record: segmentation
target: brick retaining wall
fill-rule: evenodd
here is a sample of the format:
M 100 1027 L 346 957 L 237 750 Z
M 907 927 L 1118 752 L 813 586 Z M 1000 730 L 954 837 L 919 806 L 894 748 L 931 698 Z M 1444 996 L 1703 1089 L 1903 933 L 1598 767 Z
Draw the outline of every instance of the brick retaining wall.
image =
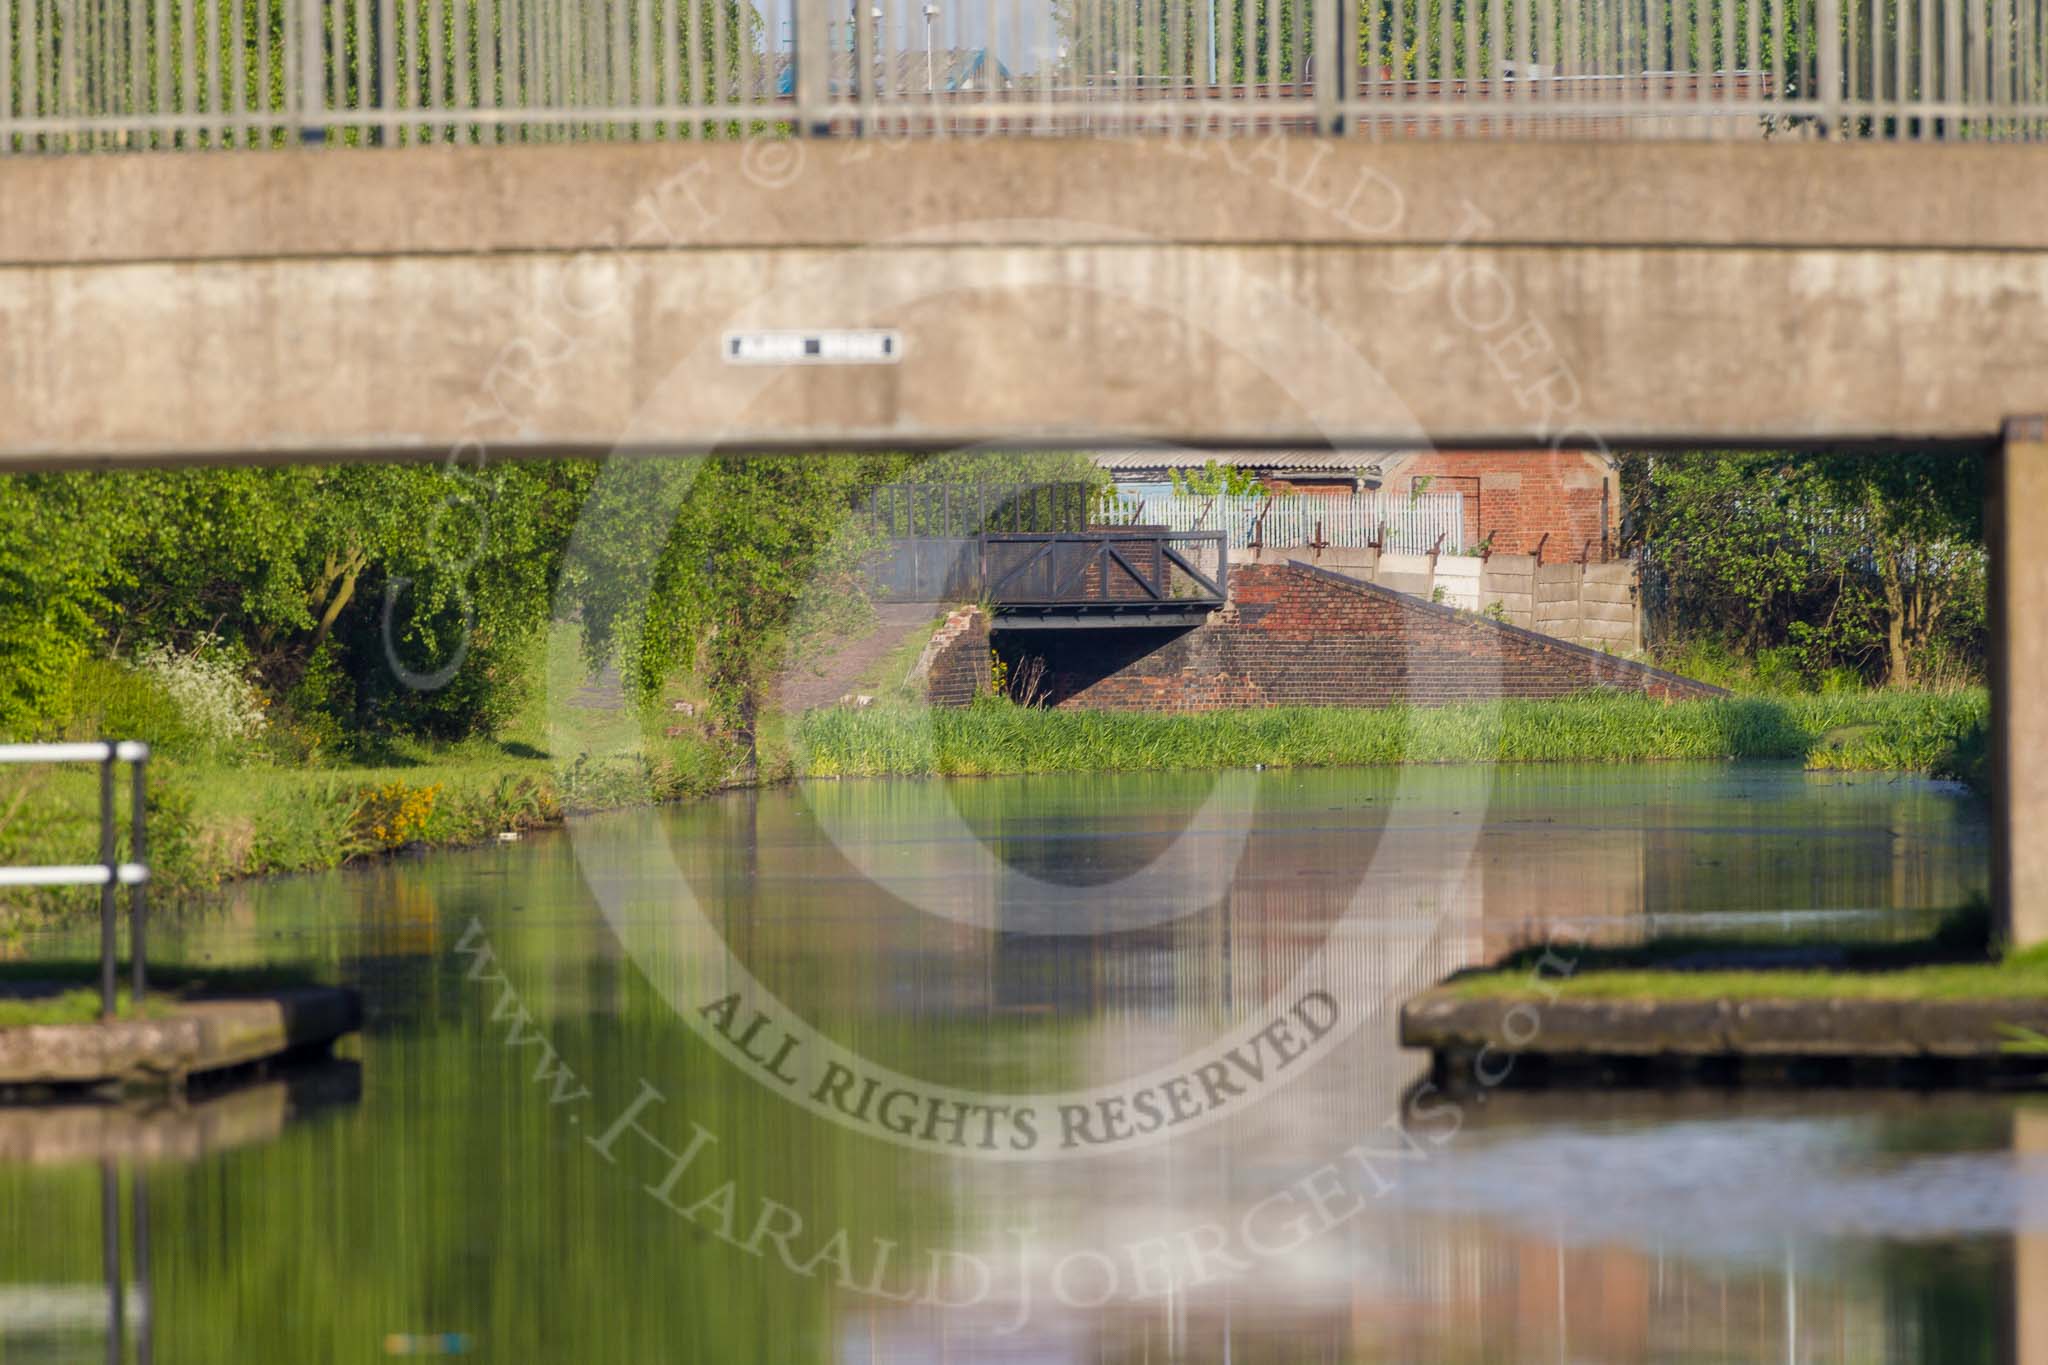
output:
M 1203 626 L 1180 632 L 1138 629 L 1035 632 L 997 641 L 1007 657 L 1039 654 L 1046 658 L 1055 704 L 1086 709 L 1192 711 L 1271 705 L 1371 706 L 1559 697 L 1602 687 L 1669 699 L 1725 695 L 1721 689 L 1518 627 L 1503 624 L 1300 563 L 1234 566 L 1230 578 L 1231 603 Z
M 939 628 L 913 671 L 923 674 L 927 702 L 934 706 L 965 706 L 990 689 L 991 667 L 990 638 L 987 618 L 979 608 L 969 607 L 953 611 Z

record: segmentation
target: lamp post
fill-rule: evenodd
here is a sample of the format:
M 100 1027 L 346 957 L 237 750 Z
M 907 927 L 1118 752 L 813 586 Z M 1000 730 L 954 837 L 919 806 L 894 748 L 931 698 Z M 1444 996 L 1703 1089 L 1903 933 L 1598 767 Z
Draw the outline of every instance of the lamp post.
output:
M 937 4 L 927 3 L 921 8 L 926 25 L 927 47 L 927 95 L 935 93 L 935 72 L 933 52 L 933 24 L 938 12 Z

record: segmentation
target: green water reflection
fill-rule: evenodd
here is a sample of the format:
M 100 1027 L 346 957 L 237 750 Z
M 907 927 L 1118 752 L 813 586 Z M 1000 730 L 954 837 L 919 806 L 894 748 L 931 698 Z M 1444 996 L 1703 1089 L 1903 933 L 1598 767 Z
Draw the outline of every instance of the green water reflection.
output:
M 1360 1143 L 1380 1150 L 1418 1060 L 1394 1046 L 1389 1009 L 1410 988 L 1556 920 L 1597 935 L 1639 932 L 1647 909 L 1736 926 L 1826 912 L 1911 912 L 1950 905 L 1984 881 L 1982 818 L 1953 789 L 1921 782 L 1811 776 L 1780 767 L 1664 766 L 841 784 L 619 816 L 512 845 L 252 887 L 161 925 L 162 955 L 192 962 L 302 961 L 367 993 L 357 1097 L 243 1101 L 244 1117 L 147 1172 L 151 1340 L 156 1361 L 369 1360 L 396 1334 L 461 1333 L 472 1355 L 506 1361 L 1736 1359 L 2030 1359 L 2025 1285 L 2048 1293 L 2029 1152 L 2048 1147 L 2040 1117 L 2010 1101 L 1849 1097 L 1515 1097 L 1421 1122 L 1429 1159 L 1386 1157 L 1387 1188 L 1320 1234 L 1269 1254 L 1208 1246 L 1206 1228 L 1288 1243 L 1321 1170 Z M 1081 1160 L 993 1163 L 926 1155 L 818 1120 L 712 1049 L 671 1004 L 715 999 L 738 963 L 847 1048 L 933 1083 L 1011 1092 L 1111 1083 L 1171 1062 L 1256 1011 L 1305 965 L 1366 1021 L 1337 1054 L 1180 1141 Z M 90 1314 L 32 1314 L 102 1280 L 101 1167 L 60 1160 L 0 1166 L 0 1306 L 0 1360 L 100 1359 L 106 1335 Z M 674 867 L 732 955 L 670 936 Z M 624 889 L 607 915 L 589 885 L 609 877 Z

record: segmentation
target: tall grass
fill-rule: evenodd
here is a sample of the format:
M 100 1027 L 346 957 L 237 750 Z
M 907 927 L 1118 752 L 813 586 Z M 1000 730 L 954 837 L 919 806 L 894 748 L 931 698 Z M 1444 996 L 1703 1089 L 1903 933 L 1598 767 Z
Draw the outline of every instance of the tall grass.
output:
M 1664 703 L 1632 695 L 1592 694 L 1560 700 L 1418 708 L 1280 708 L 1181 715 L 1028 709 L 997 701 L 958 710 L 886 707 L 813 711 L 794 726 L 798 773 L 814 777 L 987 775 L 1061 772 L 1425 763 L 1757 759 L 1797 760 L 1817 769 L 1935 772 L 1967 736 L 1987 723 L 1988 696 L 1975 693 L 1869 693 Z
M 243 877 L 324 869 L 408 847 L 447 848 L 487 841 L 497 834 L 560 821 L 565 812 L 599 810 L 688 798 L 728 783 L 734 762 L 729 747 L 702 736 L 644 740 L 637 748 L 563 760 L 507 754 L 502 746 L 475 741 L 416 755 L 393 767 L 299 768 L 152 760 L 148 819 L 152 881 L 158 895 L 174 898 Z M 97 774 L 86 768 L 38 767 L 0 773 L 0 865 L 88 861 L 98 854 Z M 12 888 L 0 896 L 0 932 L 91 910 L 99 892 L 75 888 Z M 119 794 L 120 842 L 125 857 L 127 820 L 125 782 Z

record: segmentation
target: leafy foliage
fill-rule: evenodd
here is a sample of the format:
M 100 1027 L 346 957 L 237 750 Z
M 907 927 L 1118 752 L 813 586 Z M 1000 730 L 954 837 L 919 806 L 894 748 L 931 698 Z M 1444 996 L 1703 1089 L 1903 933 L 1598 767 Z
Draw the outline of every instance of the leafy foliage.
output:
M 1805 686 L 1819 685 L 1837 671 L 1888 684 L 1958 685 L 1982 678 L 1987 575 L 1982 526 L 1983 464 L 1972 457 L 1922 454 L 1877 457 L 1836 454 L 1726 453 L 1624 458 L 1629 540 L 1644 556 L 1644 588 L 1654 639 L 1668 656 L 1707 643 L 1735 650 L 1766 673 L 1779 668 Z
M 0 483 L 0 730 L 16 734 L 48 732 L 85 705 L 161 723 L 157 739 L 222 738 L 220 725 L 195 722 L 194 655 L 238 660 L 267 693 L 287 698 L 317 740 L 382 731 L 456 735 L 491 731 L 518 704 L 521 669 L 511 664 L 547 620 L 551 582 L 593 465 L 505 465 L 480 472 L 421 466 L 216 470 L 18 477 Z M 95 653 L 154 661 L 158 692 L 182 696 L 183 728 L 131 702 L 149 693 L 146 683 L 123 687 L 84 668 Z M 214 677 L 210 694 L 217 700 L 242 681 Z M 236 725 L 235 737 L 252 738 L 257 726 Z

